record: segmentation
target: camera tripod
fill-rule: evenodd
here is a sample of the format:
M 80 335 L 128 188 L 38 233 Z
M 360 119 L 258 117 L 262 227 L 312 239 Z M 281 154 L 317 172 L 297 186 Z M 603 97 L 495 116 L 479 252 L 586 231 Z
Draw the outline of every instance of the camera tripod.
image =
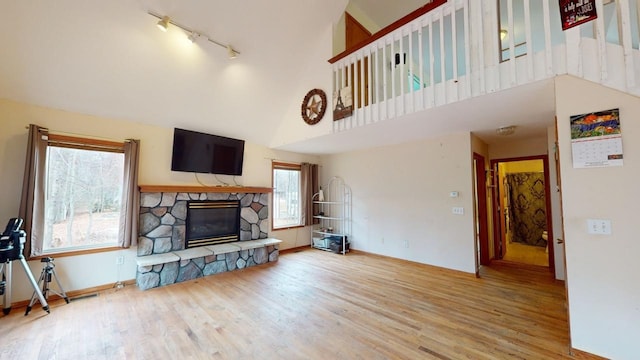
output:
M 57 276 L 53 262 L 54 258 L 46 257 L 41 259 L 41 263 L 45 263 L 40 277 L 38 281 L 38 285 L 42 284 L 42 291 L 38 288 L 33 294 L 29 304 L 26 309 L 25 316 L 28 315 L 35 302 L 39 300 L 42 304 L 48 306 L 45 299 L 48 299 L 49 292 L 52 292 L 65 300 L 67 304 L 70 302 Z M 60 292 L 51 289 L 49 285 L 53 277 L 56 282 Z M 44 297 L 45 303 L 41 302 Z
M 40 290 L 30 269 L 22 253 L 26 237 L 25 231 L 19 229 L 22 224 L 22 219 L 16 218 L 11 218 L 5 230 L 0 236 L 0 272 L 2 275 L 0 282 L 0 295 L 4 295 L 3 300 L 4 305 L 3 312 L 7 316 L 11 310 L 11 299 L 12 291 L 11 287 L 12 275 L 12 262 L 18 259 L 21 264 L 29 281 L 34 289 L 34 297 L 37 296 L 46 312 L 49 313 L 49 306 L 43 294 Z
M 12 293 L 11 289 L 12 269 L 12 261 L 7 261 L 7 262 L 0 264 L 0 270 L 3 280 L 0 286 L 1 292 L 4 296 L 4 303 L 3 314 L 8 315 L 11 310 L 11 299 Z M 39 288 L 24 257 L 21 256 L 20 262 L 32 286 L 35 290 L 33 296 L 37 296 L 42 305 L 44 310 L 48 313 L 50 312 L 48 304 L 45 298 Z

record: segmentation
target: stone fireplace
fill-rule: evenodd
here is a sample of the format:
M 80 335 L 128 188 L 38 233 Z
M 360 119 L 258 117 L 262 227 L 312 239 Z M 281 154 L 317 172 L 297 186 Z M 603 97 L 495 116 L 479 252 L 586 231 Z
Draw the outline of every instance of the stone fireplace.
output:
M 185 246 L 187 248 L 239 241 L 240 219 L 240 201 L 236 200 L 220 200 L 216 201 L 206 200 L 187 201 L 187 208 Z
M 243 187 L 149 186 L 140 186 L 140 206 L 137 269 L 136 280 L 137 286 L 143 290 L 189 280 L 204 276 L 230 271 L 277 261 L 279 254 L 278 246 L 283 241 L 267 237 L 270 226 L 268 215 L 268 196 L 271 188 Z M 213 217 L 208 211 L 222 211 Z
M 268 218 L 268 192 L 261 192 L 147 192 L 142 191 L 140 201 L 140 207 L 138 249 L 138 256 L 142 256 L 166 253 L 186 249 L 187 219 L 189 212 L 188 206 L 189 202 L 204 202 L 229 201 L 238 202 L 240 215 L 239 224 L 239 238 L 235 241 L 243 241 L 267 238 L 270 226 Z M 222 187 L 218 191 L 229 190 Z

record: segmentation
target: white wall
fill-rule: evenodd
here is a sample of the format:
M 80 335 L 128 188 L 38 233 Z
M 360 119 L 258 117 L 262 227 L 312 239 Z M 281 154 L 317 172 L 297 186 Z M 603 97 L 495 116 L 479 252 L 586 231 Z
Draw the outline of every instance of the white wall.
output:
M 0 166 L 2 173 L 0 191 L 0 223 L 4 224 L 10 218 L 18 215 L 27 141 L 27 125 L 32 123 L 49 128 L 51 132 L 56 132 L 114 140 L 122 140 L 126 138 L 136 138 L 141 140 L 140 152 L 139 185 L 199 185 L 192 173 L 171 172 L 170 167 L 173 129 L 147 125 L 115 119 L 107 119 L 41 107 L 0 99 Z M 78 256 L 60 257 L 55 260 L 59 277 L 66 291 L 86 289 L 135 278 L 136 264 L 136 248 Z M 246 142 L 243 175 L 235 178 L 239 184 L 248 186 L 271 187 L 271 159 L 296 162 L 307 161 L 317 163 L 319 158 L 311 156 L 271 150 L 256 144 Z M 13 301 L 29 299 L 33 291 L 26 279 L 25 273 L 19 263 L 14 263 Z M 285 249 L 310 243 L 310 235 L 303 236 L 309 229 L 277 231 L 269 235 L 284 240 L 280 248 Z M 201 174 L 199 180 L 208 185 L 219 184 L 213 175 Z M 37 278 L 42 268 L 38 260 L 29 263 L 33 273 Z M 125 263 L 120 266 L 115 265 L 116 256 L 125 256 Z M 219 175 L 220 180 L 233 183 L 232 177 Z
M 498 144 L 493 144 L 489 146 L 489 154 L 491 159 L 503 159 L 547 154 L 547 137 L 540 137 L 538 138 L 529 138 L 510 141 L 506 139 Z
M 637 359 L 640 352 L 640 244 L 638 233 L 638 215 L 640 211 L 640 188 L 637 181 L 640 176 L 640 122 L 640 102 L 638 98 L 569 76 L 561 76 L 556 81 L 558 133 L 561 169 L 562 199 L 564 222 L 568 293 L 572 347 L 613 359 Z M 620 108 L 624 158 L 624 166 L 618 167 L 577 169 L 572 166 L 569 116 L 613 108 Z M 611 219 L 612 235 L 593 235 L 587 233 L 587 219 Z
M 299 59 L 307 64 L 303 73 L 290 75 L 293 77 L 305 80 L 297 83 L 295 91 L 297 97 L 291 99 L 287 108 L 283 112 L 283 116 L 269 144 L 272 148 L 332 133 L 333 120 L 332 108 L 333 89 L 331 64 L 326 61 L 331 58 L 331 37 L 332 31 L 331 27 L 327 27 L 318 42 L 319 45 L 315 47 L 315 52 L 306 54 L 298 54 Z M 327 98 L 326 111 L 323 118 L 318 124 L 310 125 L 304 122 L 301 116 L 301 109 L 303 98 L 313 87 L 324 91 Z
M 470 133 L 462 133 L 408 143 L 328 156 L 323 159 L 322 177 L 325 184 L 331 176 L 341 176 L 352 189 L 353 234 L 350 238 L 354 249 L 462 271 L 471 273 L 475 272 L 474 252 L 472 163 Z M 464 215 L 452 215 L 453 206 L 464 207 Z M 449 197 L 450 191 L 458 191 L 460 195 L 457 199 Z

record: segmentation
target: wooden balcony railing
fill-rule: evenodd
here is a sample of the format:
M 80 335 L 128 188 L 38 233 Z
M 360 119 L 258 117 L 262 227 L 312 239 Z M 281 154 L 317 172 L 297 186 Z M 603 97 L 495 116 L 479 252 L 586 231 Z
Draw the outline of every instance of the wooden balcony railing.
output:
M 638 72 L 636 68 L 640 66 L 640 52 L 638 48 L 638 3 L 633 0 L 594 0 L 599 18 L 563 32 L 557 0 L 450 0 L 432 2 L 392 24 L 355 49 L 351 49 L 332 58 L 334 91 L 340 91 L 344 98 L 341 104 L 347 107 L 351 103 L 351 110 L 341 114 L 352 114 L 333 122 L 333 133 L 393 118 L 481 95 L 518 86 L 564 74 L 569 74 L 640 96 Z

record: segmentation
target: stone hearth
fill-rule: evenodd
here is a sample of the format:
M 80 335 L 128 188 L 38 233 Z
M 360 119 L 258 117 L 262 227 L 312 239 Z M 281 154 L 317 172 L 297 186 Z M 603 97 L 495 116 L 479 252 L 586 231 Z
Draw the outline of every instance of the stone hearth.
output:
M 276 239 L 270 238 L 266 239 L 254 240 L 192 248 L 169 253 L 138 257 L 137 261 L 138 267 L 136 278 L 137 287 L 144 290 L 194 279 L 201 277 L 277 261 L 279 256 L 278 245 L 283 241 Z

